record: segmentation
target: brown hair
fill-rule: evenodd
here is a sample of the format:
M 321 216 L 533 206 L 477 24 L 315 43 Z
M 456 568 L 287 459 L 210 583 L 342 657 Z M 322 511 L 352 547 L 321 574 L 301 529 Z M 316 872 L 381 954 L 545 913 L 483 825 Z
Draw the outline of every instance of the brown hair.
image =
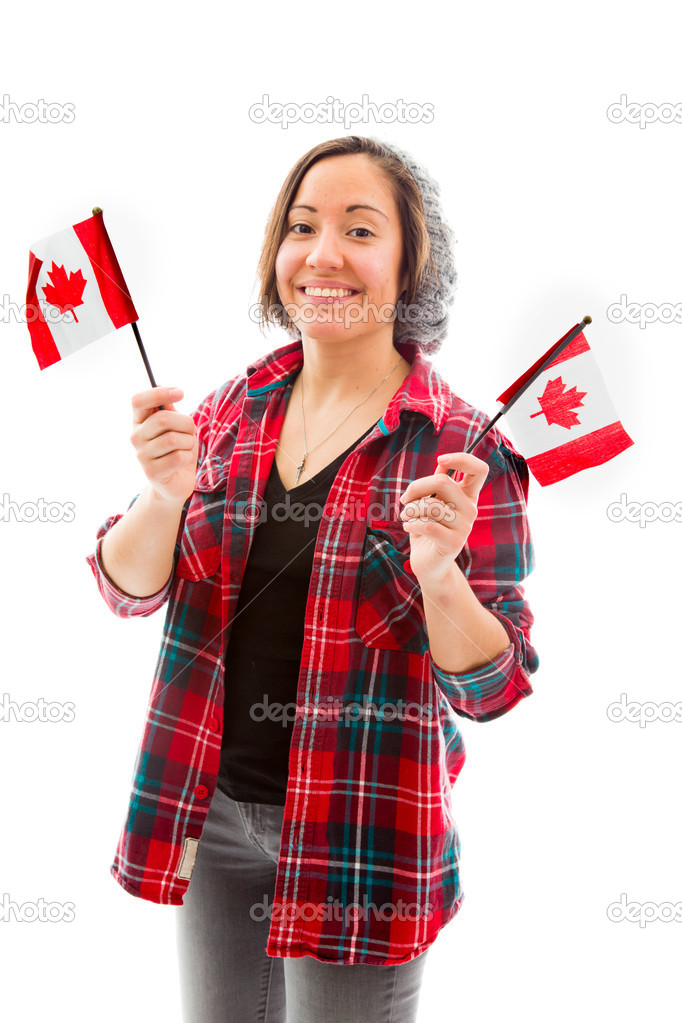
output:
M 373 159 L 385 174 L 391 187 L 398 210 L 402 229 L 403 249 L 401 272 L 407 271 L 407 286 L 404 301 L 407 306 L 413 302 L 428 266 L 436 273 L 431 254 L 430 244 L 419 186 L 405 165 L 389 150 L 373 139 L 352 135 L 322 142 L 303 155 L 289 172 L 269 216 L 258 266 L 258 276 L 261 282 L 259 296 L 261 331 L 264 324 L 277 324 L 286 328 L 295 327 L 281 301 L 277 289 L 275 265 L 278 252 L 287 229 L 287 216 L 303 177 L 314 164 L 325 158 L 341 155 L 364 154 Z

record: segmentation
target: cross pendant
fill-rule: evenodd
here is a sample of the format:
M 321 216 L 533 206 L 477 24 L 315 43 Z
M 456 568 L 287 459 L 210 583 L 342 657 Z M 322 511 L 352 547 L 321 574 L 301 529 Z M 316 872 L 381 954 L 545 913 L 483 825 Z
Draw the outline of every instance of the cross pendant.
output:
M 298 482 L 300 475 L 303 470 L 307 454 L 302 457 L 303 458 L 301 462 L 297 468 L 297 473 L 295 481 L 295 486 Z

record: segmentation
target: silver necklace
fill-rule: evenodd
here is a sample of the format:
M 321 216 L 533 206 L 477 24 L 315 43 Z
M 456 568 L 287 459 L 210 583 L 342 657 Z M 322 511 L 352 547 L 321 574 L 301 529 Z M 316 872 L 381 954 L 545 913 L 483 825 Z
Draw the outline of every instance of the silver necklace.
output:
M 326 437 L 311 449 L 308 452 L 305 430 L 305 423 L 303 407 L 303 382 L 301 378 L 301 407 L 304 443 L 304 454 L 301 463 L 298 465 L 296 479 L 294 485 L 298 484 L 299 477 L 303 469 L 308 455 L 328 439 L 347 419 L 354 411 L 370 398 L 395 370 L 402 360 L 402 356 L 395 365 L 366 398 L 356 405 Z

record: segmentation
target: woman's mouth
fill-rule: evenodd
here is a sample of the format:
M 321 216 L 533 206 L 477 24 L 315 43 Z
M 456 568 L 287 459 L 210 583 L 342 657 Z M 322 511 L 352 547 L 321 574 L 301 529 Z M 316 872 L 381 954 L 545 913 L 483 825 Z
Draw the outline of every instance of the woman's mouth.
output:
M 360 293 L 356 290 L 344 288 L 318 287 L 304 287 L 295 289 L 306 300 L 315 304 L 329 304 L 337 302 L 343 302 Z

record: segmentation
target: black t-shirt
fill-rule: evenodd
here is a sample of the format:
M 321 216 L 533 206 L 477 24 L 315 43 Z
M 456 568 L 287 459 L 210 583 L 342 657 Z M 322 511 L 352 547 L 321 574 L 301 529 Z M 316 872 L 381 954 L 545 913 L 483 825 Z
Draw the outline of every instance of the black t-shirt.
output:
M 281 481 L 274 457 L 243 579 L 225 656 L 225 692 L 223 732 L 218 787 L 234 800 L 285 806 L 289 751 L 292 735 L 304 631 L 304 620 L 319 522 L 334 479 L 349 453 L 372 430 L 373 426 L 313 478 L 287 491 Z M 272 704 L 279 704 L 289 713 L 272 714 Z

